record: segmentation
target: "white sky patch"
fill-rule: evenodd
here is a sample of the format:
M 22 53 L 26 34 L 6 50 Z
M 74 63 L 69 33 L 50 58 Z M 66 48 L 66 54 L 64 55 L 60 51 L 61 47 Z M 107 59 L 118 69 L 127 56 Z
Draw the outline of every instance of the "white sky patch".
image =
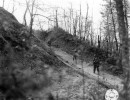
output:
M 103 4 L 103 0 L 44 0 L 45 3 L 49 5 L 52 5 L 64 8 L 66 8 L 66 9 L 71 7 L 71 3 L 72 4 L 72 8 L 76 10 L 79 10 L 80 8 L 80 3 L 81 5 L 82 14 L 85 16 L 87 11 L 87 3 L 89 7 L 89 16 L 91 16 L 91 18 L 93 13 L 93 16 L 94 23 L 98 24 L 101 17 L 100 13 L 102 5 L 101 7 L 101 4 Z

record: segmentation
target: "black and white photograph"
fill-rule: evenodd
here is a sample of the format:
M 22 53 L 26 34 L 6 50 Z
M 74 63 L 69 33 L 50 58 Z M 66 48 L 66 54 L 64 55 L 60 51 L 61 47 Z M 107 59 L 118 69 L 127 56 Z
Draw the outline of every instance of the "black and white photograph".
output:
M 130 25 L 130 0 L 0 0 L 0 100 L 130 100 Z

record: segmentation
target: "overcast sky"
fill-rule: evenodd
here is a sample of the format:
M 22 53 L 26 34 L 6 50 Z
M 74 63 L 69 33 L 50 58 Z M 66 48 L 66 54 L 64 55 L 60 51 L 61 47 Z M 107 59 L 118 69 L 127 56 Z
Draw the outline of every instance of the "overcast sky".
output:
M 65 9 L 67 9 L 71 7 L 71 3 L 72 4 L 72 8 L 76 10 L 79 10 L 80 6 L 81 3 L 82 14 L 85 16 L 87 9 L 86 11 L 87 7 L 88 6 L 86 6 L 88 2 L 89 10 L 89 16 L 92 16 L 92 12 L 93 14 L 93 21 L 95 25 L 95 27 L 98 26 L 97 23 L 98 25 L 101 19 L 101 17 L 100 12 L 102 7 L 101 4 L 103 4 L 103 0 L 38 0 L 39 5 L 40 4 L 44 4 L 49 7 L 61 7 Z M 23 21 L 23 16 L 25 9 L 24 4 L 21 3 L 25 3 L 25 0 L 14 0 L 16 2 L 15 5 L 15 10 L 14 14 L 15 16 L 18 20 L 18 21 L 22 23 Z M 11 12 L 12 12 L 12 8 L 13 2 L 12 2 L 13 0 L 5 0 L 5 9 L 6 9 Z M 0 0 L 0 3 L 2 7 L 2 0 Z M 47 13 L 44 14 L 47 15 Z

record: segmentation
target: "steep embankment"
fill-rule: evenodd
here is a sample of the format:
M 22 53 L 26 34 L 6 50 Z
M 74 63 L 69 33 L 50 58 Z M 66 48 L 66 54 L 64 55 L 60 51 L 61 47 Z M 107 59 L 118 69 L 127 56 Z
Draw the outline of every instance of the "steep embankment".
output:
M 30 38 L 28 27 L 23 25 L 19 23 L 15 17 L 10 13 L 4 9 L 0 7 L 0 94 L 5 98 L 8 100 L 12 99 L 15 100 L 25 100 L 26 97 L 31 95 L 36 96 L 34 95 L 39 95 L 39 92 L 52 85 L 52 81 L 51 80 L 54 75 L 55 78 L 55 75 L 49 74 L 51 72 L 57 72 L 57 73 L 61 70 L 60 66 L 66 66 L 59 60 L 58 60 L 54 53 L 48 45 L 32 34 Z

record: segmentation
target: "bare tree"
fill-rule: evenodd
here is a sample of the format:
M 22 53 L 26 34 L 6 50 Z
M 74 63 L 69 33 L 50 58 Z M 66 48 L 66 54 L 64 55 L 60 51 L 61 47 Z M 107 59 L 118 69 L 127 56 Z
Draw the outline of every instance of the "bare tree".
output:
M 5 1 L 6 0 L 3 0 L 2 4 L 3 2 L 2 6 L 4 9 Z
M 118 52 L 118 42 L 116 34 L 116 26 L 114 18 L 113 9 L 112 10 L 111 0 L 110 1 L 110 10 L 112 18 L 112 22 L 114 31 L 114 35 L 116 43 L 116 49 Z
M 30 7 L 30 0 L 28 1 L 26 0 L 27 9 L 28 9 L 30 16 L 30 27 L 29 25 L 30 29 L 29 31 L 31 32 L 29 32 L 31 37 L 32 34 L 32 31 L 34 19 L 35 15 L 34 10 L 35 1 L 37 0 L 33 0 L 31 6 L 31 10 Z
M 72 4 L 71 2 L 70 14 L 69 18 L 70 16 L 70 21 L 69 25 L 70 23 L 69 27 L 70 26 L 69 31 L 70 35 L 72 30 L 70 29 L 72 29 L 71 25 L 72 27 L 72 16 L 73 12 L 72 8 Z
M 81 38 L 81 3 L 80 5 L 80 9 L 79 22 L 79 30 L 80 40 Z
M 76 35 L 77 30 L 78 18 L 77 13 L 76 11 L 76 15 L 74 19 L 73 20 L 73 29 L 74 33 L 73 33 L 75 37 Z
M 90 36 L 91 46 L 93 46 L 93 38 L 94 40 L 93 36 L 94 37 L 93 33 L 94 35 L 93 28 L 93 24 L 91 24 L 91 28 L 90 29 L 91 33 Z
M 67 30 L 66 18 L 65 9 L 64 10 L 64 18 L 65 30 Z
M 23 17 L 23 23 L 26 27 L 27 25 L 26 16 L 28 9 L 28 7 L 26 7 Z M 27 1 L 27 3 L 28 3 L 28 2 Z
M 56 9 L 55 21 L 56 27 L 56 28 L 60 27 L 58 25 L 58 13 L 57 15 L 58 9 Z
M 98 48 L 100 48 L 101 41 L 100 40 L 100 36 L 98 34 Z
M 12 13 L 13 15 L 16 9 L 15 8 L 15 0 L 13 0 L 13 4 Z
M 87 9 L 85 21 L 85 37 L 87 33 L 88 35 L 87 30 L 88 32 L 87 28 L 88 30 L 88 24 L 87 26 L 88 22 L 88 13 L 89 7 L 87 3 Z

